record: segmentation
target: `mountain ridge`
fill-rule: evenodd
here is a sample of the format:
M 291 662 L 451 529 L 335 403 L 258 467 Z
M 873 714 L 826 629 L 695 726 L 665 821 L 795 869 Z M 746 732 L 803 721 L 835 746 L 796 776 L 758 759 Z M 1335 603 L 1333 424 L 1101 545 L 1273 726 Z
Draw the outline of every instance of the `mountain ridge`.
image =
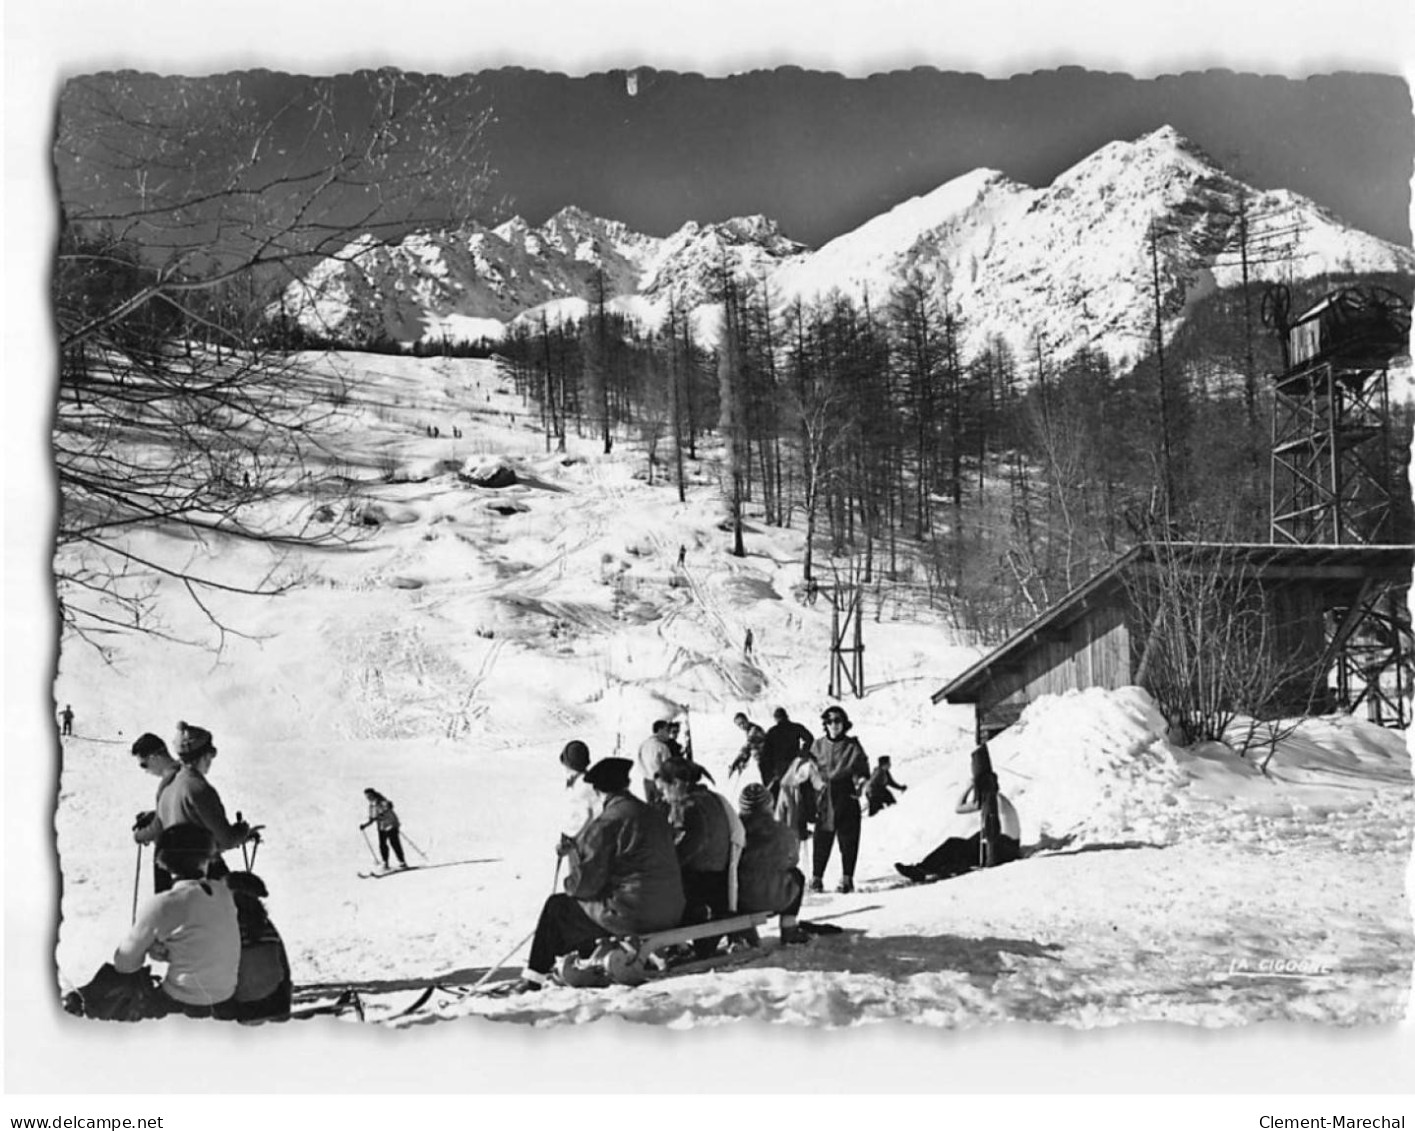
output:
M 694 317 L 701 337 L 714 335 L 718 317 L 714 297 L 723 267 L 766 281 L 775 303 L 809 302 L 834 294 L 878 304 L 907 276 L 922 277 L 936 301 L 958 316 L 968 356 L 1000 337 L 1020 354 L 1039 348 L 1060 359 L 1088 347 L 1123 365 L 1141 355 L 1153 337 L 1156 273 L 1167 337 L 1177 331 L 1192 301 L 1240 279 L 1242 232 L 1246 228 L 1250 279 L 1259 283 L 1338 273 L 1415 273 L 1415 252 L 1355 229 L 1318 204 L 1284 188 L 1257 190 L 1227 172 L 1197 145 L 1166 125 L 1133 141 L 1109 141 L 1038 189 L 991 169 L 978 168 L 900 203 L 814 250 L 786 237 L 769 217 L 756 215 L 709 222 L 691 220 L 666 237 L 649 236 L 570 204 L 536 227 L 517 215 L 491 228 L 476 222 L 438 232 L 414 232 L 395 245 L 360 237 L 288 288 L 280 305 L 308 331 L 355 342 L 383 335 L 405 342 L 484 336 L 497 339 L 516 320 L 581 316 L 601 294 L 610 306 L 654 328 L 675 308 Z

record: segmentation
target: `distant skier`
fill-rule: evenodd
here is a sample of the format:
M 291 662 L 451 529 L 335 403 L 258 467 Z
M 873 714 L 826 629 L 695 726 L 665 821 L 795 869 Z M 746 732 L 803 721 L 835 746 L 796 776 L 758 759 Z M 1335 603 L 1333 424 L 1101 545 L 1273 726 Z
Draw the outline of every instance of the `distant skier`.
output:
M 754 635 L 752 630 L 749 626 L 745 632 L 743 650 L 744 659 L 754 659 Z
M 60 714 L 61 728 L 61 736 L 71 736 L 74 714 L 70 705 L 67 703 Z
M 884 808 L 896 804 L 896 799 L 890 792 L 891 788 L 906 792 L 908 787 L 893 780 L 891 772 L 891 759 L 887 754 L 878 758 L 876 767 L 865 784 L 864 791 L 868 816 L 874 816 Z
M 980 858 L 981 829 L 968 837 L 949 837 L 916 864 L 895 863 L 895 871 L 913 883 L 925 883 L 961 875 L 977 866 Z M 1020 823 L 1016 809 L 1000 791 L 997 795 L 1000 828 L 997 863 L 1013 862 L 1020 857 Z M 978 812 L 979 808 L 971 783 L 959 797 L 955 812 L 964 815 Z
M 686 548 L 685 544 L 680 544 L 677 559 L 677 567 L 682 570 L 685 566 Z
M 390 847 L 398 859 L 400 868 L 408 868 L 404 854 L 399 833 L 400 823 L 392 802 L 372 787 L 364 789 L 364 794 L 369 803 L 369 819 L 360 826 L 361 830 L 365 829 L 371 824 L 376 824 L 379 838 L 379 849 L 382 859 L 382 866 L 386 870 L 390 867 L 389 858 Z

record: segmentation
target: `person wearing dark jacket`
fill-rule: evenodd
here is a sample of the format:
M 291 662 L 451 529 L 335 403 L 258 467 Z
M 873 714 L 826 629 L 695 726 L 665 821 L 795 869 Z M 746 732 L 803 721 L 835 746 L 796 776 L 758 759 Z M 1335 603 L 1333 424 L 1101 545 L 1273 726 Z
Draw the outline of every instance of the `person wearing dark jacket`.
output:
M 688 922 L 700 922 L 729 913 L 728 876 L 732 852 L 732 830 L 724 803 L 718 795 L 703 784 L 697 766 L 685 761 L 671 764 L 661 772 L 660 780 L 669 806 L 669 820 L 674 832 L 674 845 L 682 876 Z
M 868 759 L 858 739 L 848 733 L 851 723 L 843 708 L 833 705 L 821 715 L 825 735 L 813 742 L 812 753 L 825 783 L 818 805 L 817 819 L 813 835 L 813 875 L 811 891 L 822 891 L 824 875 L 835 841 L 839 839 L 842 859 L 842 877 L 836 890 L 842 894 L 854 891 L 853 875 L 859 851 L 861 818 L 859 794 L 870 773 Z
M 262 900 L 269 894 L 260 877 L 248 871 L 230 873 L 226 878 L 236 906 L 241 948 L 235 993 L 224 1005 L 216 1007 L 217 1017 L 241 1021 L 271 1020 L 287 1018 L 291 1010 L 293 988 L 290 963 L 281 936 L 271 920 Z
M 763 786 L 752 782 L 745 787 L 739 797 L 738 809 L 746 834 L 746 843 L 738 866 L 738 910 L 745 913 L 765 911 L 779 913 L 782 943 L 805 942 L 805 935 L 797 925 L 797 917 L 805 891 L 805 877 L 797 865 L 799 841 L 794 832 L 773 818 L 770 792 Z
M 773 802 L 779 797 L 782 775 L 801 753 L 809 751 L 814 740 L 812 733 L 801 724 L 790 719 L 785 709 L 778 706 L 773 712 L 774 724 L 765 734 L 760 763 L 762 782 L 770 792 Z
M 569 866 L 563 892 L 552 895 L 545 902 L 533 936 L 530 954 L 520 982 L 510 988 L 517 993 L 541 989 L 557 958 L 573 951 L 586 958 L 599 938 L 667 929 L 680 923 L 685 903 L 671 827 L 661 813 L 629 792 L 629 776 L 634 763 L 624 758 L 603 758 L 588 769 L 584 778 L 602 798 L 602 811 L 573 838 L 562 836 L 558 850 Z
M 159 794 L 156 819 L 163 830 L 182 824 L 194 824 L 206 829 L 212 836 L 216 854 L 207 873 L 214 878 L 224 876 L 229 870 L 221 858 L 221 853 L 259 838 L 259 833 L 244 821 L 229 822 L 221 798 L 206 777 L 217 754 L 211 733 L 202 728 L 179 721 L 175 752 L 182 765 L 171 781 Z
M 391 849 L 398 859 L 400 868 L 408 868 L 402 847 L 400 833 L 400 822 L 392 802 L 378 791 L 370 787 L 363 791 L 369 806 L 369 818 L 359 827 L 364 830 L 371 824 L 376 824 L 383 870 L 390 868 L 389 854 Z
M 891 759 L 887 754 L 879 757 L 876 767 L 865 784 L 864 791 L 867 807 L 867 814 L 872 817 L 884 808 L 896 804 L 896 799 L 890 791 L 891 788 L 906 792 L 908 787 L 893 780 L 891 772 Z
M 140 845 L 155 844 L 162 831 L 162 824 L 157 819 L 157 810 L 164 792 L 171 784 L 181 767 L 180 763 L 171 756 L 166 745 L 161 738 L 151 733 L 143 733 L 132 745 L 131 752 L 139 767 L 159 778 L 154 809 L 140 812 L 136 815 L 132 829 L 133 840 Z M 153 868 L 154 892 L 168 891 L 174 883 L 170 873 L 162 867 L 154 851 Z

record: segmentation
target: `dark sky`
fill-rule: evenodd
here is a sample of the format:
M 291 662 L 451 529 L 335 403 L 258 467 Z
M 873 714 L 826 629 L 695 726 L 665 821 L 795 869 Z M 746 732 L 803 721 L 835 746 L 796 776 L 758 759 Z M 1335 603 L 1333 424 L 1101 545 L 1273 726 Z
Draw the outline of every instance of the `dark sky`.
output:
M 785 68 L 724 78 L 643 70 L 631 97 L 622 71 L 571 77 L 514 69 L 480 76 L 498 118 L 488 134 L 491 161 L 516 212 L 535 224 L 569 202 L 659 236 L 692 219 L 707 221 L 748 213 L 766 213 L 794 238 L 815 246 L 910 197 L 981 165 L 998 169 L 1018 180 L 1039 187 L 1110 139 L 1130 139 L 1168 123 L 1209 152 L 1225 168 L 1260 188 L 1288 187 L 1329 207 L 1348 222 L 1392 241 L 1410 243 L 1409 194 L 1414 146 L 1409 89 L 1400 78 L 1346 73 L 1300 80 L 1212 71 L 1144 80 L 1070 67 L 999 80 L 923 68 L 859 78 Z

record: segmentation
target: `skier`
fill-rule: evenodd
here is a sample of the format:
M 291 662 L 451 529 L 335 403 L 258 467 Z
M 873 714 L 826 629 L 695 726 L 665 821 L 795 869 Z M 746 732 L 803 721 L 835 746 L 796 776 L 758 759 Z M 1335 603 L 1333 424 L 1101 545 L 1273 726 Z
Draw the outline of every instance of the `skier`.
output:
M 115 952 L 112 965 L 120 975 L 141 972 L 148 957 L 169 964 L 159 990 L 151 996 L 146 1015 L 154 1017 L 176 1012 L 195 1017 L 214 1017 L 235 992 L 241 951 L 241 942 L 237 911 L 231 891 L 222 879 L 209 877 L 209 866 L 217 859 L 215 843 L 208 829 L 191 823 L 166 827 L 157 841 L 157 855 L 175 881 L 171 889 L 153 896 L 141 907 L 131 930 Z
M 364 794 L 369 803 L 369 818 L 360 827 L 362 831 L 372 824 L 377 825 L 382 866 L 385 871 L 390 868 L 389 853 L 390 846 L 398 859 L 400 868 L 408 868 L 404 854 L 399 833 L 400 823 L 392 802 L 376 790 L 370 787 L 364 790 Z
M 625 758 L 603 758 L 590 767 L 584 777 L 601 798 L 601 812 L 573 838 L 562 837 L 557 851 L 569 864 L 563 892 L 552 895 L 545 901 L 533 936 L 530 954 L 520 980 L 506 988 L 510 994 L 541 990 L 558 957 L 574 951 L 587 958 L 597 941 L 606 935 L 641 934 L 678 925 L 684 910 L 683 888 L 668 821 L 660 812 L 629 793 L 629 775 L 635 763 Z
M 807 749 L 799 753 L 782 774 L 774 815 L 778 821 L 793 832 L 802 844 L 810 838 L 812 825 L 817 821 L 820 798 L 825 788 L 825 781 L 811 751 Z
M 61 726 L 61 736 L 71 736 L 74 714 L 70 705 L 67 703 L 60 714 Z
M 751 721 L 745 713 L 739 711 L 734 717 L 733 722 L 746 735 L 746 741 L 737 755 L 729 765 L 729 776 L 740 773 L 754 758 L 761 773 L 761 753 L 765 746 L 766 734 L 760 726 Z
M 817 818 L 813 836 L 813 876 L 809 890 L 823 892 L 823 878 L 835 841 L 839 839 L 842 861 L 842 876 L 836 889 L 840 893 L 853 893 L 853 874 L 859 851 L 861 814 L 859 800 L 860 788 L 871 772 L 867 757 L 857 738 L 848 734 L 851 724 L 844 709 L 832 704 L 822 715 L 824 735 L 813 743 L 812 756 L 818 764 L 826 787 L 821 793 Z
M 879 756 L 876 767 L 865 784 L 864 790 L 868 816 L 873 816 L 886 807 L 896 804 L 896 799 L 890 792 L 891 788 L 906 792 L 908 787 L 899 783 L 892 778 L 890 755 Z
M 754 637 L 752 629 L 748 627 L 745 632 L 743 650 L 744 659 L 753 659 L 753 653 Z
M 599 799 L 597 793 L 585 780 L 584 775 L 590 764 L 590 754 L 587 745 L 579 740 L 570 740 L 564 747 L 559 757 L 560 763 L 568 773 L 565 781 L 568 803 L 565 821 L 561 832 L 574 836 L 599 812 Z
M 793 831 L 780 823 L 772 816 L 772 798 L 765 786 L 751 782 L 740 792 L 738 809 L 745 832 L 745 843 L 738 869 L 738 910 L 742 912 L 770 911 L 780 913 L 781 940 L 785 944 L 804 942 L 807 935 L 796 924 L 805 889 L 805 877 L 797 865 L 800 842 Z
M 662 803 L 662 793 L 657 780 L 664 765 L 673 758 L 673 751 L 669 739 L 669 720 L 659 719 L 652 723 L 651 734 L 639 746 L 637 755 L 645 801 L 660 807 Z
M 249 841 L 259 842 L 259 827 L 252 827 L 242 820 L 230 824 L 219 795 L 206 778 L 217 752 L 210 731 L 179 721 L 175 752 L 182 765 L 169 784 L 160 790 L 157 801 L 157 819 L 163 832 L 180 824 L 198 824 L 211 834 L 217 854 L 212 862 L 209 875 L 219 878 L 229 871 L 219 854 Z
M 967 837 L 949 837 L 916 864 L 895 863 L 895 869 L 900 875 L 914 883 L 925 883 L 960 875 L 977 866 L 980 858 L 981 829 Z M 997 864 L 1008 863 L 1020 858 L 1020 823 L 1016 809 L 1010 801 L 999 792 L 997 798 L 1001 831 L 998 837 Z M 971 783 L 960 796 L 954 812 L 965 815 L 980 812 L 974 789 Z
M 144 733 L 133 743 L 131 751 L 141 769 L 159 778 L 154 809 L 140 812 L 135 816 L 132 832 L 134 842 L 140 845 L 155 843 L 163 830 L 161 822 L 157 818 L 156 806 L 160 806 L 163 793 L 171 784 L 181 767 L 180 763 L 171 756 L 166 745 L 161 738 L 151 733 Z M 154 853 L 153 869 L 154 877 L 154 892 L 161 892 L 172 888 L 172 876 L 160 865 Z
M 773 713 L 774 724 L 765 734 L 761 765 L 762 780 L 775 802 L 779 795 L 781 777 L 800 752 L 810 749 L 815 738 L 805 726 L 790 719 L 784 707 L 776 707 Z
M 685 567 L 686 547 L 684 544 L 680 544 L 677 559 L 677 566 L 680 570 Z

